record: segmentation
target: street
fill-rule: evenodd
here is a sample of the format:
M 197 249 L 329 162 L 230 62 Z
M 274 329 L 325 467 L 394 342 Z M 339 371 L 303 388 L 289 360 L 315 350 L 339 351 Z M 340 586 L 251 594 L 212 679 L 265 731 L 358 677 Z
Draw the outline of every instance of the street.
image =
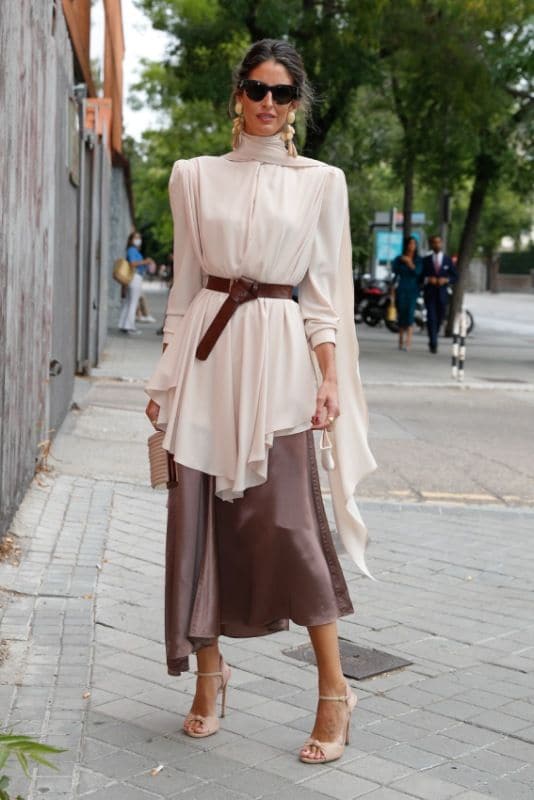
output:
M 377 499 L 430 500 L 461 502 L 499 502 L 528 505 L 534 504 L 533 414 L 534 410 L 534 295 L 500 296 L 500 319 L 494 311 L 480 313 L 495 296 L 469 296 L 468 303 L 474 308 L 476 323 L 474 335 L 468 338 L 465 380 L 461 385 L 450 380 L 450 340 L 443 340 L 437 357 L 428 353 L 425 333 L 415 333 L 413 350 L 409 353 L 397 351 L 397 337 L 383 328 L 373 329 L 362 324 L 357 327 L 361 350 L 361 371 L 370 412 L 370 440 L 380 468 L 360 486 L 360 497 Z M 161 345 L 153 326 L 143 326 L 144 334 L 134 342 L 114 332 L 99 370 L 95 370 L 96 380 L 79 379 L 78 390 L 85 406 L 83 414 L 71 414 L 53 448 L 55 458 L 69 474 L 146 481 L 145 439 L 150 427 L 140 415 L 147 401 L 141 386 L 155 365 Z M 164 310 L 164 294 L 153 293 L 150 304 L 159 321 Z M 79 459 L 79 438 L 84 440 L 84 459 Z M 106 458 L 102 460 L 102 447 L 106 447 Z M 508 318 L 502 308 L 509 305 Z M 528 314 L 533 321 L 529 328 Z
M 194 690 L 194 675 L 171 678 L 164 668 L 162 595 L 166 495 L 148 487 L 144 380 L 150 375 L 162 344 L 157 334 L 166 295 L 147 291 L 150 309 L 159 323 L 143 326 L 143 336 L 128 339 L 112 331 L 100 366 L 90 378 L 77 378 L 75 404 L 53 443 L 48 472 L 38 474 L 11 527 L 22 552 L 20 563 L 0 562 L 0 614 L 7 655 L 0 669 L 0 701 L 7 710 L 7 725 L 68 749 L 57 759 L 59 774 L 40 767 L 29 782 L 17 779 L 12 786 L 30 799 L 142 800 L 147 798 L 320 800 L 364 797 L 370 800 L 488 800 L 532 800 L 534 781 L 534 623 L 532 618 L 534 498 L 533 430 L 534 346 L 534 295 L 468 298 L 478 326 L 468 345 L 465 381 L 459 386 L 450 380 L 450 341 L 443 340 L 437 357 L 429 355 L 424 335 L 415 335 L 413 352 L 399 352 L 391 332 L 358 326 L 362 371 L 370 411 L 371 441 L 380 468 L 360 486 L 359 501 L 370 531 L 369 565 L 378 582 L 365 580 L 346 556 L 341 559 L 357 612 L 339 621 L 342 638 L 409 659 L 412 665 L 362 681 L 350 680 L 360 699 L 353 717 L 351 745 L 338 763 L 312 767 L 297 762 L 296 753 L 311 729 L 316 701 L 315 670 L 283 652 L 307 641 L 306 631 L 292 624 L 291 631 L 257 639 L 224 640 L 223 649 L 233 669 L 226 715 L 219 734 L 204 740 L 186 739 L 179 731 Z

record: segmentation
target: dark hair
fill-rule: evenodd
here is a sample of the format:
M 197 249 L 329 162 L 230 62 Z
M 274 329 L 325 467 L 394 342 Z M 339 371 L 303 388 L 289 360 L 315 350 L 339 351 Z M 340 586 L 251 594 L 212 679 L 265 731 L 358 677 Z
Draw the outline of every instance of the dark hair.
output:
M 133 230 L 129 235 L 127 241 L 127 247 L 128 249 L 131 245 L 132 247 L 133 240 L 136 236 L 140 235 L 138 231 L 137 230 Z
M 406 254 L 409 242 L 414 240 L 415 244 L 415 253 L 417 256 L 417 251 L 418 243 L 416 237 L 412 236 L 407 236 L 409 237 L 404 237 L 403 241 L 403 245 L 402 254 Z
M 240 81 L 248 78 L 252 70 L 263 63 L 272 60 L 280 64 L 286 68 L 299 92 L 299 110 L 303 112 L 305 119 L 310 115 L 314 94 L 307 77 L 302 59 L 296 49 L 288 41 L 277 39 L 262 39 L 252 44 L 246 53 L 241 63 L 235 70 L 233 76 L 233 88 L 229 103 L 230 116 L 233 116 L 233 108 Z

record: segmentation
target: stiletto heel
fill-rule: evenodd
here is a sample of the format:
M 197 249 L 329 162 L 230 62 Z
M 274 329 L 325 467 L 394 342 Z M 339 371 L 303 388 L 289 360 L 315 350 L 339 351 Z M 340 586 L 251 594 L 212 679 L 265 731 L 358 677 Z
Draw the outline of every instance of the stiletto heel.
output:
M 319 696 L 320 700 L 344 702 L 347 706 L 347 717 L 344 734 L 339 741 L 329 742 L 322 742 L 316 739 L 311 738 L 306 741 L 300 751 L 299 757 L 302 762 L 308 764 L 325 763 L 339 759 L 343 754 L 345 746 L 349 744 L 350 736 L 350 724 L 352 712 L 357 702 L 357 698 L 348 685 L 345 696 Z M 303 752 L 310 746 L 314 746 L 321 752 L 321 757 L 317 758 L 303 755 Z
M 220 713 L 221 718 L 225 718 L 226 704 L 226 696 L 228 680 L 222 685 L 221 692 L 221 715 Z
M 190 712 L 184 721 L 183 726 L 184 733 L 193 738 L 203 738 L 212 735 L 218 731 L 220 726 L 219 720 L 216 715 L 206 716 Z M 227 688 L 229 680 L 231 676 L 231 670 L 223 660 L 222 656 L 220 656 L 220 669 L 218 672 L 206 673 L 196 672 L 197 677 L 217 677 L 221 679 L 221 683 L 218 689 L 218 693 L 221 693 L 221 710 L 220 714 L 221 718 L 225 716 Z M 188 724 L 196 721 L 200 722 L 203 729 L 197 732 L 190 729 Z

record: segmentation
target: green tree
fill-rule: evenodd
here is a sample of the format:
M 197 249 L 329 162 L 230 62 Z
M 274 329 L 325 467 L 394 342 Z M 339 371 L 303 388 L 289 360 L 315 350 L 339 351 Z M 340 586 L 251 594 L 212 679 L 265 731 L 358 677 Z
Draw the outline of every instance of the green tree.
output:
M 251 41 L 265 36 L 289 38 L 301 52 L 318 95 L 313 122 L 296 126 L 302 152 L 342 166 L 348 177 L 355 254 L 361 264 L 369 255 L 369 221 L 376 209 L 403 204 L 407 234 L 413 206 L 447 189 L 458 195 L 458 187 L 468 186 L 471 192 L 459 242 L 460 279 L 455 304 L 461 303 L 465 271 L 473 250 L 484 200 L 503 174 L 515 192 L 532 177 L 528 158 L 529 116 L 532 100 L 532 49 L 529 42 L 531 0 L 365 0 L 329 0 L 320 4 L 309 0 L 242 0 L 228 5 L 216 0 L 138 0 L 156 27 L 169 32 L 169 51 L 162 63 L 147 63 L 139 86 L 151 106 L 165 116 L 165 129 L 148 132 L 136 152 L 136 196 L 140 219 L 167 250 L 171 237 L 166 188 L 170 165 L 176 158 L 227 151 L 230 139 L 227 103 L 231 88 L 230 73 Z
M 487 198 L 482 213 L 476 241 L 476 246 L 485 261 L 487 272 L 487 278 L 486 289 L 496 290 L 495 280 L 498 269 L 499 249 L 502 237 L 509 237 L 516 241 L 516 245 L 520 247 L 520 239 L 522 235 L 530 233 L 534 218 L 532 203 L 532 197 L 526 202 L 518 193 L 503 185 L 499 185 Z
M 165 130 L 146 132 L 141 145 L 135 148 L 133 173 L 138 221 L 145 234 L 161 240 L 161 249 L 167 249 L 171 236 L 168 222 L 166 184 L 171 163 L 178 157 L 188 157 L 208 152 L 216 155 L 227 151 L 231 143 L 228 104 L 231 88 L 231 74 L 251 42 L 262 37 L 289 37 L 302 53 L 317 98 L 312 117 L 305 127 L 297 120 L 297 134 L 300 150 L 313 157 L 322 157 L 346 168 L 350 189 L 353 226 L 358 261 L 363 264 L 369 256 L 369 221 L 382 197 L 395 191 L 388 185 L 391 174 L 383 155 L 391 138 L 384 115 L 396 132 L 396 124 L 390 113 L 377 108 L 373 118 L 384 133 L 383 142 L 379 143 L 364 102 L 370 95 L 365 86 L 377 76 L 378 13 L 387 0 L 343 3 L 283 2 L 188 2 L 184 0 L 141 0 L 140 4 L 155 26 L 169 33 L 169 49 L 163 63 L 145 63 L 142 78 L 136 88 L 132 102 L 140 104 L 141 93 L 151 107 L 165 115 Z M 369 175 L 368 164 L 374 160 L 373 175 Z
M 486 90 L 480 97 L 480 109 L 473 126 L 472 147 L 474 155 L 472 161 L 472 185 L 468 207 L 460 238 L 458 261 L 459 280 L 455 290 L 449 318 L 449 330 L 455 315 L 462 305 L 468 266 L 473 254 L 485 201 L 491 192 L 504 183 L 520 194 L 525 193 L 532 184 L 534 164 L 531 155 L 534 142 L 532 119 L 534 108 L 532 22 L 530 18 L 533 8 L 532 1 L 509 3 L 502 1 L 484 4 L 486 19 L 478 48 L 479 68 Z
M 171 40 L 167 58 L 162 65 L 148 65 L 143 75 L 142 84 L 151 102 L 164 109 L 171 109 L 177 102 L 206 101 L 213 103 L 214 127 L 221 125 L 231 89 L 231 72 L 240 61 L 247 46 L 260 38 L 287 38 L 294 43 L 303 56 L 309 76 L 318 96 L 313 122 L 309 121 L 301 137 L 306 155 L 318 157 L 329 133 L 337 121 L 345 118 L 352 92 L 371 79 L 377 63 L 381 10 L 388 0 L 329 0 L 319 3 L 308 0 L 241 0 L 231 3 L 208 0 L 140 0 L 139 4 L 157 28 L 167 32 Z

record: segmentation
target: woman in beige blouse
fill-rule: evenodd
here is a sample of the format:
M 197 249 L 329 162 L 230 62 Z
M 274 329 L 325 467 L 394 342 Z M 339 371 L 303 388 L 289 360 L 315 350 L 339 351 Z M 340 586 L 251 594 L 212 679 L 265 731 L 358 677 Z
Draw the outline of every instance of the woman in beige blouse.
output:
M 234 149 L 223 157 L 204 156 L 174 163 L 169 186 L 174 225 L 174 284 L 169 297 L 164 330 L 164 352 L 147 386 L 149 419 L 166 432 L 164 445 L 176 462 L 177 482 L 169 490 L 166 566 L 166 638 L 168 673 L 178 675 L 188 668 L 188 656 L 195 651 L 198 664 L 196 693 L 183 729 L 188 736 L 201 737 L 217 732 L 216 697 L 222 691 L 223 714 L 230 671 L 219 652 L 218 636 L 256 636 L 288 628 L 288 619 L 308 628 L 318 664 L 319 699 L 314 730 L 300 752 L 301 761 L 320 763 L 341 757 L 356 697 L 344 679 L 340 664 L 336 618 L 354 611 L 324 513 L 311 429 L 321 430 L 337 528 L 347 551 L 365 574 L 366 531 L 353 498 L 357 482 L 375 466 L 367 444 L 367 414 L 358 372 L 358 352 L 353 320 L 351 250 L 346 183 L 343 173 L 335 167 L 297 155 L 292 138 L 295 110 L 308 110 L 310 91 L 300 57 L 287 42 L 265 39 L 250 48 L 237 72 L 232 100 L 235 104 Z M 293 286 L 299 286 L 299 305 L 290 299 Z M 333 449 L 324 435 L 329 430 Z

